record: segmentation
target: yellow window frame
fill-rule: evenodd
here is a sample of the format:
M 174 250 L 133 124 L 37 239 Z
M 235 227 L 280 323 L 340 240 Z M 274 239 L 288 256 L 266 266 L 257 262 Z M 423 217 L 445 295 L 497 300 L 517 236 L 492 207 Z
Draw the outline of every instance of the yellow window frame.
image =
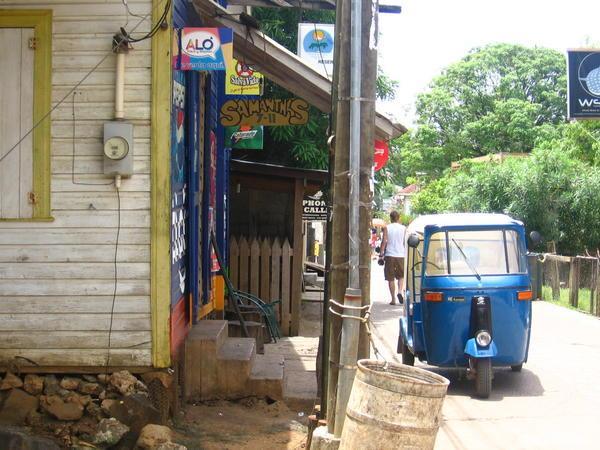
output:
M 0 219 L 0 221 L 52 221 L 50 200 L 51 194 L 51 164 L 50 159 L 51 137 L 51 118 L 49 113 L 51 105 L 52 48 L 52 10 L 26 10 L 0 9 L 0 28 L 33 28 L 36 42 L 34 65 L 34 91 L 33 120 L 34 128 L 32 132 L 33 152 L 33 182 L 32 191 L 35 195 L 32 218 Z

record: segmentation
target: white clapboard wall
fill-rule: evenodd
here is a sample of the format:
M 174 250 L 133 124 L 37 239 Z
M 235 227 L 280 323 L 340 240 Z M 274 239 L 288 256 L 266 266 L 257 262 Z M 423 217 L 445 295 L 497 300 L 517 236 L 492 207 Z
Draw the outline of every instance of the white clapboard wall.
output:
M 52 115 L 51 136 L 51 194 L 53 222 L 0 222 L 0 367 L 13 361 L 23 366 L 33 361 L 42 366 L 104 366 L 107 361 L 108 332 L 113 308 L 115 243 L 117 232 L 117 199 L 114 187 L 90 185 L 109 181 L 102 174 L 102 123 L 113 119 L 115 57 L 111 54 L 90 77 Z M 126 120 L 134 124 L 134 177 L 123 180 L 121 190 L 121 229 L 116 257 L 118 280 L 112 325 L 110 364 L 114 366 L 151 366 L 150 269 L 150 136 L 151 48 L 148 40 L 137 44 L 127 57 L 126 66 L 125 110 Z M 121 0 L 64 0 L 58 1 L 0 0 L 0 9 L 53 9 L 52 105 L 59 100 L 111 50 L 111 38 L 127 20 Z M 128 0 L 132 12 L 143 16 L 151 11 L 151 0 Z M 147 19 L 135 32 L 148 31 L 151 23 Z M 128 29 L 133 28 L 140 19 L 130 15 Z

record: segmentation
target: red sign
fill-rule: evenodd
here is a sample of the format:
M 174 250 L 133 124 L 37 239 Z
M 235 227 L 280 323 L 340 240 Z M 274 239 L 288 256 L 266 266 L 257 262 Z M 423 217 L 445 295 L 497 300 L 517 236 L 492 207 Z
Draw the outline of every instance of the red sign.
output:
M 387 142 L 378 140 L 375 140 L 374 157 L 374 170 L 378 171 L 384 167 L 387 162 L 389 158 L 389 147 Z

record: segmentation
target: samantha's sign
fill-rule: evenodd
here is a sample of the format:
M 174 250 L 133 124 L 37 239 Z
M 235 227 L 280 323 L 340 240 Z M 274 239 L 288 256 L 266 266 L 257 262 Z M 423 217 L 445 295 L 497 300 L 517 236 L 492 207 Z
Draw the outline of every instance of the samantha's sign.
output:
M 568 60 L 568 118 L 600 118 L 600 49 L 597 50 L 571 50 L 567 52 Z
M 221 108 L 220 115 L 220 121 L 223 126 L 229 126 L 246 125 L 250 126 L 257 125 L 269 126 L 302 125 L 307 123 L 309 115 L 309 106 L 307 102 L 298 98 L 290 98 L 286 99 L 272 99 L 250 100 L 239 99 L 226 101 Z

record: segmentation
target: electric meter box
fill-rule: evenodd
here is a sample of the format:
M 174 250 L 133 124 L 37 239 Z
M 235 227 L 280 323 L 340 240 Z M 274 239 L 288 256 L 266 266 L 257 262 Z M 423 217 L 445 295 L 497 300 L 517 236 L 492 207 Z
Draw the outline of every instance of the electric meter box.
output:
M 133 173 L 133 158 L 134 154 L 133 149 L 133 124 L 116 121 L 104 123 L 104 136 L 103 143 L 104 165 L 104 174 L 108 176 L 114 176 L 119 175 L 125 177 L 130 177 Z

